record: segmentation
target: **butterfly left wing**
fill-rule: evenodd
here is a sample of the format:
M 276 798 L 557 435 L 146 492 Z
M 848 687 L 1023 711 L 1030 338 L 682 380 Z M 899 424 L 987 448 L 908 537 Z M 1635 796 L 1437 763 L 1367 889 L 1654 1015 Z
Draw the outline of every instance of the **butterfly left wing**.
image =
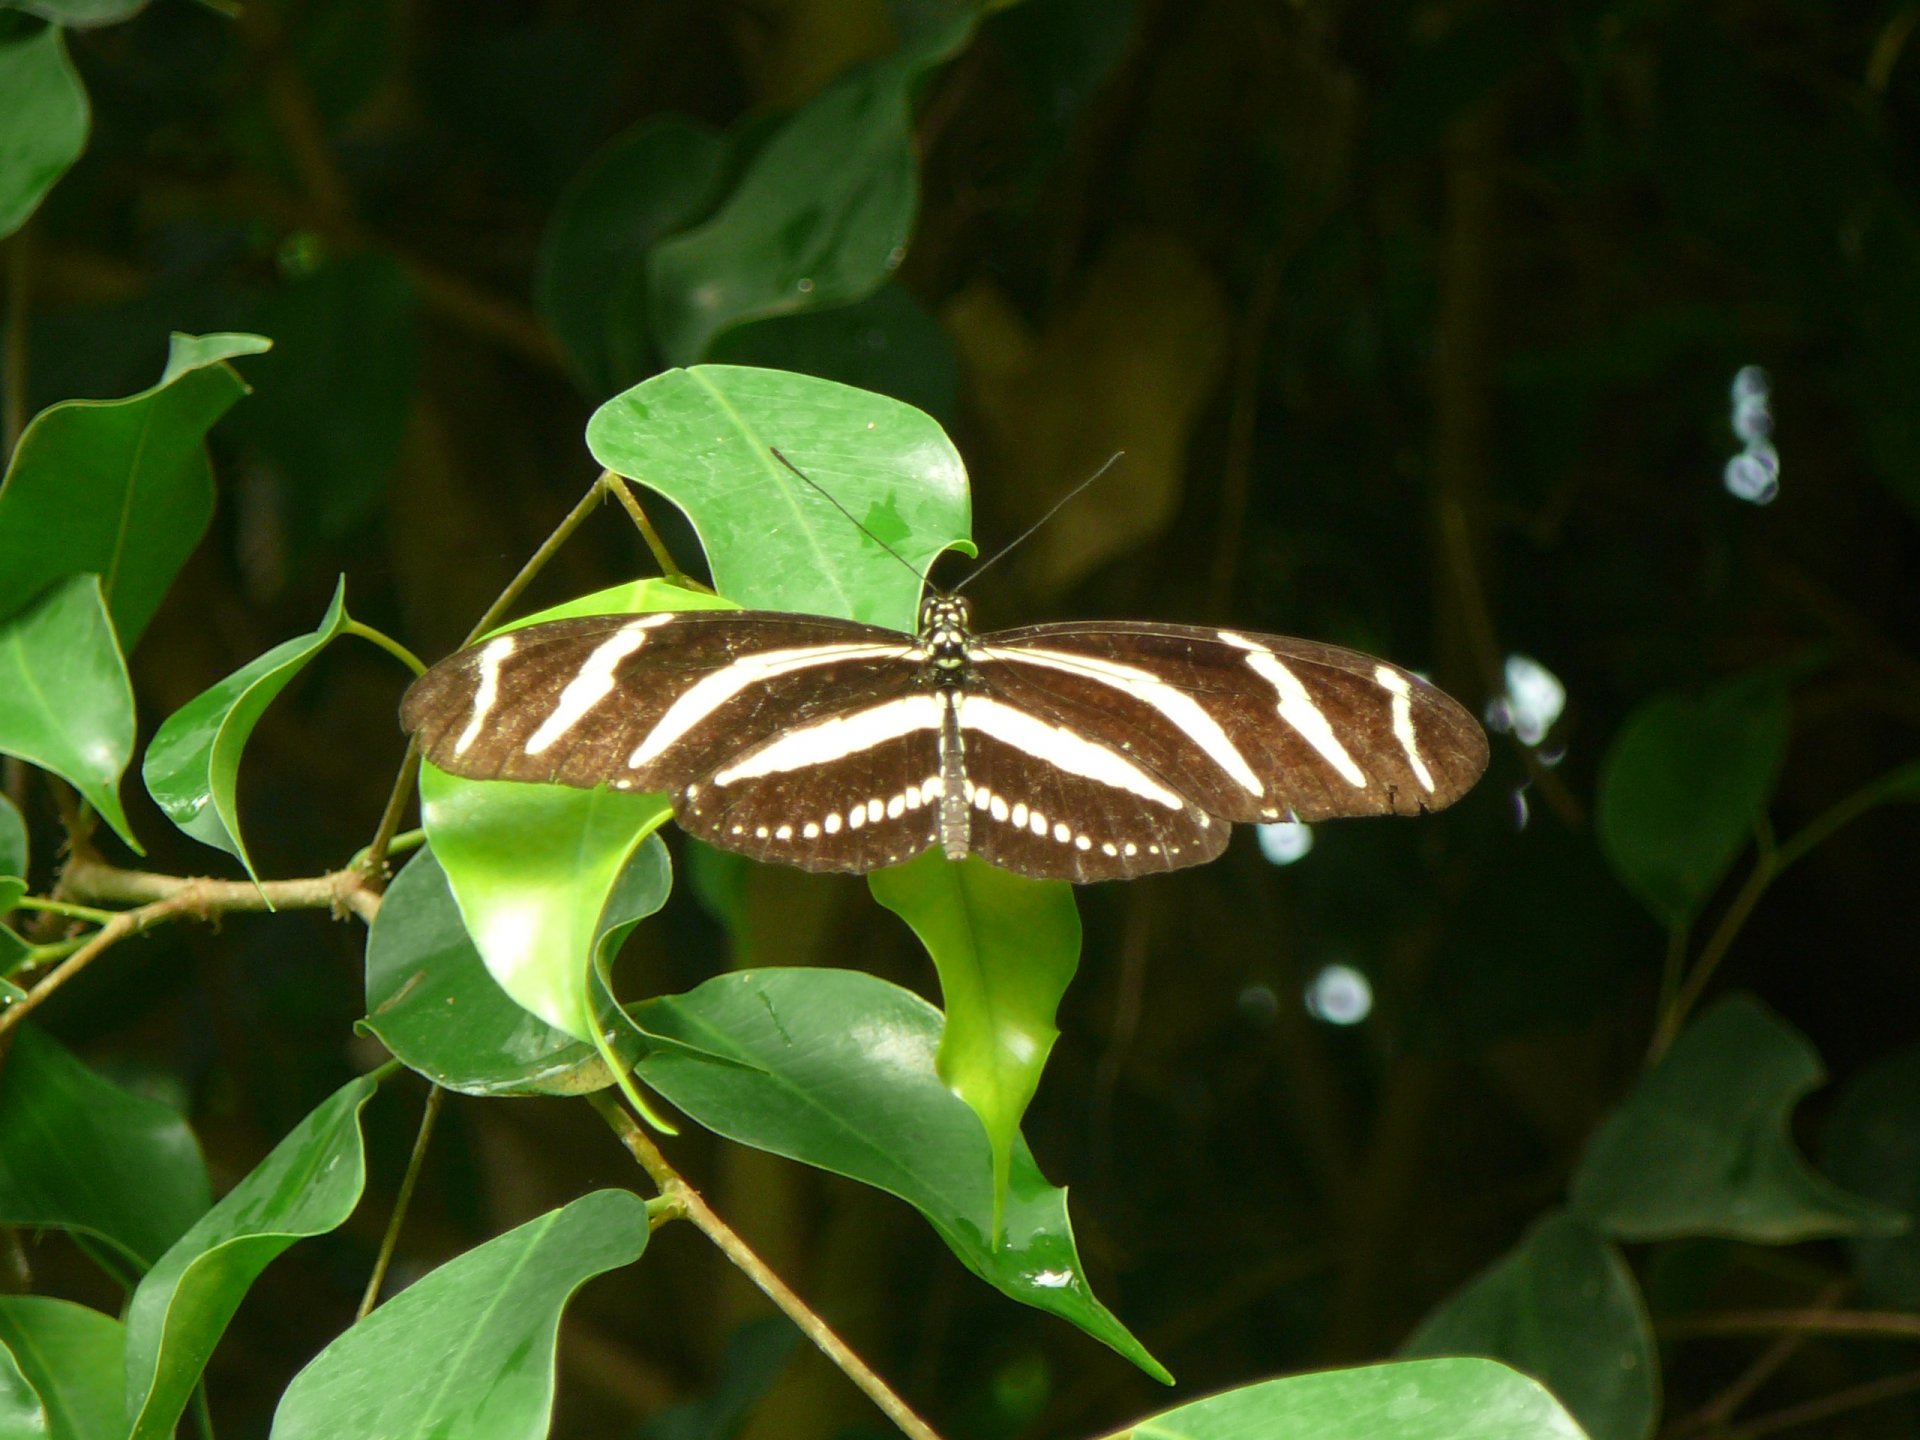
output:
M 1486 736 L 1469 712 L 1426 680 L 1371 656 L 1315 642 L 1229 630 L 1116 622 L 1033 626 L 983 636 L 969 653 L 977 683 L 1012 706 L 1120 748 L 1127 756 L 1211 815 L 1227 821 L 1307 820 L 1371 814 L 1413 814 L 1450 805 L 1478 779 L 1488 760 Z

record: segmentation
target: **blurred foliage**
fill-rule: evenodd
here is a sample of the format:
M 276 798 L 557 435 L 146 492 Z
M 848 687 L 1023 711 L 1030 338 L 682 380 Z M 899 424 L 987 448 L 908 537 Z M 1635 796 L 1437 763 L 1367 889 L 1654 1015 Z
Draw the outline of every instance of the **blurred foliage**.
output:
M 877 389 L 935 413 L 967 456 L 982 546 L 1013 535 L 1116 449 L 1128 458 L 972 594 L 985 624 L 1105 615 L 1222 622 L 1355 644 L 1422 668 L 1476 707 L 1495 696 L 1508 652 L 1535 656 L 1566 684 L 1568 711 L 1538 748 L 1504 739 L 1478 792 L 1433 821 L 1327 825 L 1297 865 L 1269 867 L 1248 838 L 1204 870 L 1079 895 L 1086 944 L 1024 1132 L 1046 1183 L 1071 1186 L 1079 1256 L 1104 1302 L 1183 1382 L 1177 1400 L 1286 1370 L 1476 1343 L 1542 1373 L 1599 1436 L 1700 1433 L 1843 1402 L 1798 1433 L 1871 1440 L 1920 1430 L 1912 1352 L 1837 1334 L 1715 1336 L 1701 1316 L 1920 1305 L 1911 1235 L 1775 1246 L 1682 1225 L 1611 1230 L 1578 1208 L 1608 1115 L 1616 1153 L 1659 1155 L 1658 1077 L 1690 1066 L 1738 1100 L 1777 1172 L 1831 1200 L 1797 1154 L 1818 1153 L 1847 1193 L 1910 1210 L 1920 1137 L 1912 899 L 1920 816 L 1845 802 L 1920 751 L 1920 65 L 1910 4 L 1826 7 L 1795 0 L 1367 0 L 1025 0 L 978 15 L 952 0 L 473 4 L 0 2 L 0 232 L 0 396 L 14 471 L 0 506 L 28 504 L 67 427 L 175 409 L 177 502 L 123 588 L 94 591 L 61 632 L 128 647 L 141 734 L 320 616 L 345 572 L 358 617 L 433 657 L 455 644 L 597 472 L 582 436 L 595 405 L 673 360 L 780 365 Z M 1082 1333 L 974 1283 L 915 1214 L 854 1183 L 689 1133 L 673 1152 L 743 1233 L 933 1419 L 979 1440 L 1097 1432 L 1167 1405 L 1164 1391 Z M 35 1017 L 120 1091 L 184 1109 L 222 1192 L 381 1050 L 352 1029 L 363 1008 L 360 933 L 306 915 L 163 930 L 77 979 Z M 878 1422 L 811 1350 L 743 1365 L 735 1342 L 762 1302 L 677 1229 L 568 1313 L 555 1433 L 772 1434 L 810 1440 Z M 399 760 L 397 670 L 366 646 L 314 654 L 255 733 L 234 801 L 262 875 L 317 874 L 367 843 Z M 638 931 L 621 965 L 629 994 L 686 992 L 739 964 L 856 967 L 931 994 L 913 939 L 855 883 L 716 866 Z M 529 1098 L 449 1103 L 397 1265 L 411 1278 L 630 1172 L 584 1106 Z M 263 1435 L 288 1380 L 350 1320 L 404 1166 L 418 1104 L 394 1085 L 366 1104 L 367 1205 L 267 1269 L 213 1361 L 223 1435 Z M 1690 979 L 1758 994 L 1778 1019 L 1776 1074 L 1739 1045 L 1646 1071 L 1650 1039 Z M 1781 491 L 1764 509 L 1725 491 L 1734 373 L 1754 363 L 1770 376 Z M 643 546 L 609 514 L 560 552 L 528 609 L 648 570 Z M 59 866 L 56 798 L 13 772 L 32 858 L 0 806 L 0 848 L 44 894 Z M 118 1314 L 119 1297 L 68 1238 L 19 1239 L 36 1286 Z M 127 827 L 172 874 L 221 866 L 126 785 Z M 1346 1029 L 1311 1019 L 1300 996 L 1331 962 L 1370 979 L 1373 1011 Z M 6 691 L 0 746 L 111 792 Z M 239 373 L 254 389 L 208 436 L 218 504 L 199 548 L 197 443 Z M 158 387 L 172 331 L 236 342 Z M 0 1328 L 74 1321 L 7 1300 Z M 382 944 L 454 947 L 446 926 Z M 121 1344 L 82 1321 L 88 1355 Z

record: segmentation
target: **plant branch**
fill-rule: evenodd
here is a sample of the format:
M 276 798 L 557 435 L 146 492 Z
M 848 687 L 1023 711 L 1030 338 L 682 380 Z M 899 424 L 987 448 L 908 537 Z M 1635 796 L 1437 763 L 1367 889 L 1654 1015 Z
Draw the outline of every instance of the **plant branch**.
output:
M 375 1263 L 356 1314 L 356 1322 L 366 1318 L 376 1306 L 387 1273 L 390 1267 L 439 1113 L 448 1092 L 440 1085 L 430 1085 L 416 1138 Z
M 1724 1431 L 1725 1440 L 1757 1440 L 1761 1437 L 1808 1425 L 1847 1411 L 1920 1391 L 1920 1372 L 1909 1372 L 1862 1383 L 1782 1410 Z
M 1819 1308 L 1769 1310 L 1727 1311 L 1660 1321 L 1655 1328 L 1662 1337 L 1677 1339 L 1750 1335 L 1788 1335 L 1920 1341 L 1920 1314 L 1894 1311 L 1839 1311 Z
M 1777 1337 L 1739 1375 L 1712 1398 L 1675 1426 L 1672 1433 L 1676 1438 L 1702 1432 L 1718 1433 L 1725 1430 L 1735 1413 L 1765 1385 L 1798 1350 L 1808 1337 L 1804 1330 Z M 1814 1300 L 1813 1309 L 1829 1311 L 1843 1299 L 1850 1282 L 1839 1280 L 1830 1283 Z
M 311 878 L 258 883 L 172 876 L 113 867 L 84 852 L 75 856 L 61 877 L 61 893 L 86 900 L 128 903 L 136 907 L 113 913 L 104 925 L 30 988 L 25 997 L 0 1013 L 1 1037 L 112 945 L 171 919 L 187 916 L 204 919 L 223 912 L 324 908 L 336 913 L 351 911 L 370 924 L 379 907 L 379 894 L 368 886 L 364 872 L 350 868 Z
M 695 584 L 679 567 L 630 488 L 628 479 L 610 470 L 603 470 L 598 483 L 619 502 L 633 520 L 664 576 L 680 583 Z
M 667 1208 L 691 1221 L 739 1269 L 911 1440 L 940 1440 L 939 1436 L 794 1292 L 784 1283 L 708 1205 L 699 1193 L 676 1171 L 641 1125 L 604 1091 L 586 1097 L 659 1188 Z

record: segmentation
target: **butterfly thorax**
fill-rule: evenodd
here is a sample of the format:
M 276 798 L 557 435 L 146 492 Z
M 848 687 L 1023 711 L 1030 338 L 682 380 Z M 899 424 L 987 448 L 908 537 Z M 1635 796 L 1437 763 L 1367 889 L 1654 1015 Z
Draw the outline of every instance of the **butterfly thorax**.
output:
M 957 677 L 967 665 L 967 650 L 971 640 L 968 605 L 964 599 L 956 595 L 934 594 L 923 600 L 920 613 L 917 642 L 932 670 L 941 677 Z

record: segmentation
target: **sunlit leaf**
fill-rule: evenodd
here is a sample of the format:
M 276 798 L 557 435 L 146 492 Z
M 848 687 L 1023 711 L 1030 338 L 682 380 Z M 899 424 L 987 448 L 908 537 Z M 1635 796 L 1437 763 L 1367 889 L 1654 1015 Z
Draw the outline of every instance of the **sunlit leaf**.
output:
M 1787 693 L 1776 675 L 1740 677 L 1695 696 L 1662 696 L 1642 704 L 1628 718 L 1610 748 L 1601 771 L 1596 820 L 1600 845 L 1622 880 L 1661 922 L 1670 926 L 1690 922 L 1713 893 L 1763 817 L 1786 745 L 1788 725 Z
M 124 1406 L 124 1332 L 120 1320 L 66 1300 L 34 1295 L 0 1295 L 0 1342 L 11 1351 L 26 1380 L 31 1384 L 50 1419 L 52 1440 L 121 1440 L 127 1427 Z M 0 1435 L 32 1434 L 10 1430 L 0 1420 Z
M 1411 1361 L 1300 1375 L 1252 1384 L 1185 1404 L 1112 1433 L 1106 1440 L 1278 1440 L 1296 1435 L 1313 1440 L 1586 1440 L 1585 1433 L 1544 1388 L 1506 1366 L 1484 1359 L 1460 1358 Z
M 926 947 L 940 976 L 946 1019 L 937 1061 L 938 1074 L 982 1119 L 992 1147 L 997 1202 L 1004 1190 L 1019 1126 L 1058 1033 L 1054 1022 L 1058 1004 L 1077 968 L 1082 930 L 1071 887 L 1063 881 L 1034 881 L 970 857 L 957 865 L 932 849 L 907 864 L 874 872 L 868 880 L 876 900 L 906 920 Z
M 1425 1320 L 1404 1350 L 1409 1356 L 1477 1356 L 1501 1361 L 1544 1383 L 1595 1440 L 1644 1440 L 1658 1419 L 1658 1371 L 1651 1329 L 1638 1288 L 1620 1255 L 1592 1225 L 1575 1215 L 1555 1213 L 1535 1225 L 1518 1246 L 1448 1299 Z
M 593 397 L 603 397 L 633 378 L 618 361 L 609 334 L 616 327 L 644 330 L 644 318 L 629 314 L 614 300 L 621 276 L 644 261 L 653 244 L 704 215 L 711 208 L 723 179 L 727 142 L 710 127 L 683 116 L 650 117 L 609 144 L 577 175 L 555 209 L 542 242 L 535 288 L 537 308 L 562 343 L 582 387 Z M 644 333 L 625 339 L 626 350 L 644 349 Z
M 474 1095 L 589 1093 L 613 1083 L 594 1047 L 546 1024 L 505 993 L 489 973 L 467 930 L 444 874 L 430 850 L 423 850 L 397 875 L 385 893 L 369 937 L 366 961 L 367 1018 L 363 1023 L 402 1062 L 443 1087 Z M 616 1047 L 632 1054 L 633 1044 L 624 1027 L 608 1027 Z
M 35 32 L 0 41 L 0 239 L 13 233 L 31 216 L 43 198 L 84 150 L 89 130 L 89 106 L 85 91 L 68 55 L 60 27 L 51 24 Z
M 346 625 L 343 578 L 319 627 L 309 634 L 281 643 L 187 703 L 160 726 L 144 755 L 143 774 L 148 791 L 175 825 L 192 837 L 237 857 L 251 877 L 258 879 L 240 832 L 236 795 L 239 761 L 255 726 L 271 702 Z
M 879 60 L 862 65 L 797 111 L 763 144 L 711 219 L 656 246 L 648 260 L 650 307 L 659 346 L 670 363 L 690 364 L 703 359 L 715 335 L 742 321 L 850 303 L 873 293 L 900 262 L 911 234 L 918 198 L 918 162 L 913 145 L 911 99 L 922 72 L 953 54 L 971 32 L 972 16 L 962 14 Z
M 1154 1376 L 1168 1381 L 1164 1369 L 1093 1295 L 1075 1247 L 1064 1191 L 1047 1185 L 1023 1141 L 1015 1141 L 1001 1238 L 995 1241 L 991 1151 L 978 1118 L 940 1079 L 934 1066 L 943 1023 L 939 1012 L 909 992 L 860 972 L 775 967 L 719 976 L 686 994 L 643 1003 L 632 1012 L 646 1035 L 669 1043 L 642 1060 L 636 1074 L 699 1123 L 723 1136 L 861 1181 L 903 1199 L 920 1211 L 966 1267 L 1013 1299 L 1065 1318 Z
M 1904 1227 L 1902 1216 L 1841 1190 L 1814 1170 L 1795 1150 L 1788 1131 L 1794 1105 L 1825 1080 L 1818 1055 L 1804 1037 L 1752 998 L 1737 995 L 1720 1003 L 1693 1022 L 1589 1142 L 1570 1191 L 1575 1207 L 1608 1233 L 1624 1240 L 1645 1241 L 1709 1235 L 1773 1244 L 1844 1235 L 1893 1233 Z
M 167 1105 L 123 1089 L 100 1077 L 35 1026 L 16 1030 L 0 1090 L 0 1223 L 77 1230 L 113 1243 L 143 1267 L 153 1264 L 208 1208 L 211 1201 L 209 1176 L 195 1137 L 183 1118 Z
M 133 1418 L 126 1440 L 168 1440 L 225 1327 L 259 1273 L 295 1240 L 331 1231 L 344 1222 L 356 1206 L 364 1184 L 364 1159 L 358 1113 L 376 1089 L 372 1077 L 360 1077 L 343 1086 L 298 1124 L 247 1176 L 167 1251 L 135 1290 L 126 1317 L 126 1413 Z
M 459 1256 L 420 1279 L 334 1340 L 289 1385 L 274 1416 L 272 1440 L 498 1440 L 547 1434 L 554 1392 L 554 1362 L 561 1314 L 569 1298 L 585 1280 L 638 1259 L 649 1237 L 646 1204 L 626 1190 L 595 1191 Z
M 1920 1308 L 1920 1214 L 1920 1048 L 1908 1048 L 1864 1070 L 1843 1088 L 1827 1126 L 1824 1171 L 1850 1192 L 1907 1215 L 1909 1223 L 1900 1234 L 1862 1235 L 1848 1241 L 1865 1304 L 1911 1310 Z
M 96 575 L 83 573 L 59 582 L 24 609 L 0 621 L 0 753 L 15 755 L 68 780 L 134 851 L 143 853 L 128 825 L 118 793 L 119 779 L 131 757 L 135 736 L 134 702 L 125 662 Z
M 804 375 L 725 366 L 663 373 L 600 406 L 588 426 L 588 444 L 601 464 L 657 490 L 688 514 L 705 548 L 719 592 L 742 606 L 824 614 L 909 630 L 917 618 L 921 573 L 947 547 L 971 551 L 965 471 L 949 439 L 933 419 L 896 401 Z M 834 504 L 835 500 L 907 562 L 905 566 L 862 533 Z M 825 496 L 778 463 L 775 447 L 824 491 Z
M 23 433 L 0 491 L 0 618 L 16 611 L 54 580 L 85 571 L 98 573 L 121 643 L 133 649 L 177 572 L 206 529 L 213 506 L 213 480 L 203 446 L 204 434 L 248 389 L 226 360 L 267 350 L 271 342 L 256 335 L 174 336 L 165 373 L 157 386 L 121 401 L 67 401 L 39 413 Z

